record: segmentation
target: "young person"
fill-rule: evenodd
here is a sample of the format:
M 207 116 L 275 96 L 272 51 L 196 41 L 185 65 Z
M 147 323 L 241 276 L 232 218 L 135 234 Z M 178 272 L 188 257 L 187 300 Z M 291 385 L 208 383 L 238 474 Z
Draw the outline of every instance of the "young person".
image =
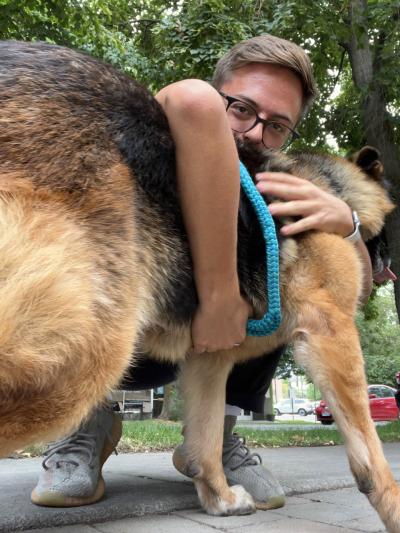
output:
M 176 145 L 178 183 L 182 209 L 191 247 L 199 305 L 192 324 L 193 349 L 198 353 L 232 348 L 243 341 L 250 307 L 240 294 L 236 268 L 237 223 L 239 196 L 239 169 L 234 137 L 248 141 L 260 149 L 267 147 L 279 150 L 285 148 L 296 135 L 295 129 L 308 110 L 317 92 L 309 59 L 303 50 L 291 42 L 268 35 L 262 35 L 235 45 L 217 64 L 212 85 L 199 80 L 186 80 L 175 83 L 161 90 L 156 97 L 167 115 Z M 39 481 L 32 494 L 32 501 L 40 505 L 70 506 L 92 503 L 100 499 L 105 491 L 100 469 L 117 442 L 110 443 L 109 435 L 119 435 L 121 422 L 109 411 L 101 408 L 73 435 L 54 445 L 47 451 Z M 242 484 L 254 498 L 259 508 L 276 508 L 284 505 L 284 493 L 277 480 L 262 464 L 257 455 L 251 453 L 233 430 L 240 408 L 263 412 L 265 394 L 271 382 L 282 351 L 273 353 L 235 366 L 227 384 L 227 402 L 224 435 L 223 464 L 228 481 L 233 484 Z M 257 176 L 259 190 L 285 201 L 269 205 L 271 213 L 278 216 L 294 216 L 296 221 L 282 227 L 282 235 L 290 235 L 312 229 L 335 233 L 345 237 L 353 233 L 354 225 L 350 208 L 341 200 L 321 190 L 308 181 L 283 173 L 266 172 Z M 143 359 L 123 388 L 152 388 L 175 380 L 176 367 Z M 365 265 L 365 294 L 369 296 L 372 274 L 368 253 L 362 241 L 355 243 Z

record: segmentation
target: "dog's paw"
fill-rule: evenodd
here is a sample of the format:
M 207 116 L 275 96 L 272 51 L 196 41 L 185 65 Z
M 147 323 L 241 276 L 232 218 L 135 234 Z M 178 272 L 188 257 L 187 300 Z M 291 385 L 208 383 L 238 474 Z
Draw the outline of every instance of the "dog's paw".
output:
M 232 496 L 231 501 L 226 501 L 220 498 L 215 499 L 212 506 L 208 506 L 206 509 L 207 513 L 217 516 L 245 515 L 254 513 L 256 510 L 256 505 L 251 495 L 240 485 L 236 485 L 229 488 Z
M 229 512 L 228 514 L 241 515 L 250 514 L 256 512 L 256 506 L 252 496 L 240 485 L 236 485 L 231 487 L 231 491 L 235 494 L 236 498 L 235 506 L 232 509 L 233 512 Z

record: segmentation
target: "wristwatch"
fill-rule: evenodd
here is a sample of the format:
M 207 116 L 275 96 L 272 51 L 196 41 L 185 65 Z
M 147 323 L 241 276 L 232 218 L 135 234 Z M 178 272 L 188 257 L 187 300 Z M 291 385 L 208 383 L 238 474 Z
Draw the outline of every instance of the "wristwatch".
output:
M 353 210 L 352 213 L 353 222 L 354 226 L 354 231 L 349 235 L 343 238 L 346 240 L 353 243 L 357 242 L 361 239 L 360 226 L 360 220 L 356 211 Z

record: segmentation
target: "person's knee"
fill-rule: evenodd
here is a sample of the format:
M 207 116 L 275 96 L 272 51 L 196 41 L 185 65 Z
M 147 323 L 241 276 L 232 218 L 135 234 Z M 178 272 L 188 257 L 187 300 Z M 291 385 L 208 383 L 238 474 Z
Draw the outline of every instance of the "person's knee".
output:
M 220 116 L 224 115 L 225 111 L 221 97 L 216 90 L 207 83 L 203 81 L 195 79 L 190 79 L 175 83 L 161 90 L 156 97 L 162 106 L 169 119 L 201 122 L 204 121 L 209 123 L 210 119 L 214 119 Z

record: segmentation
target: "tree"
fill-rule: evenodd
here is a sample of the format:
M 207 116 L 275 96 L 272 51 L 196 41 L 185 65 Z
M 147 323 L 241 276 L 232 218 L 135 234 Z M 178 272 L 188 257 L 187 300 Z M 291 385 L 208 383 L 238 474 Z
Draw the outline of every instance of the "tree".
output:
M 395 373 L 400 371 L 400 327 L 397 320 L 397 315 L 393 300 L 393 289 L 392 285 L 387 285 L 379 289 L 376 294 L 374 307 L 375 313 L 372 319 L 368 319 L 361 312 L 357 318 L 357 324 L 360 334 L 361 344 L 365 361 L 367 379 L 369 383 L 382 383 L 395 386 Z
M 357 314 L 356 323 L 360 336 L 360 340 L 364 358 L 368 383 L 381 383 L 395 386 L 395 373 L 400 371 L 400 326 L 397 320 L 397 315 L 393 297 L 393 287 L 390 283 L 379 288 L 375 287 L 373 295 L 367 305 Z M 281 379 L 287 379 L 293 375 L 305 375 L 304 370 L 295 363 L 292 347 L 289 345 L 279 363 L 276 376 Z
M 400 201 L 400 156 L 398 146 L 400 129 L 398 117 L 392 116 L 389 110 L 392 103 L 398 110 L 400 91 L 390 81 L 393 72 L 399 72 L 400 30 L 400 4 L 396 2 L 367 2 L 367 0 L 350 0 L 349 5 L 349 38 L 343 45 L 349 56 L 354 83 L 360 95 L 361 119 L 367 143 L 378 148 L 381 154 L 386 176 L 392 185 L 392 196 L 398 206 Z M 400 219 L 400 210 L 396 209 L 388 218 L 386 230 L 394 271 L 400 275 L 400 241 L 399 237 Z M 396 302 L 398 314 L 400 314 L 400 283 L 396 282 L 395 287 Z M 372 33 L 370 25 L 371 14 L 380 21 L 380 25 Z
M 65 0 L 61 2 L 57 0 L 0 0 L 0 38 L 5 39 L 34 40 L 40 40 L 86 50 L 92 54 L 116 63 L 120 60 L 120 67 L 124 66 L 121 58 L 128 43 L 135 43 L 140 57 L 140 51 L 145 49 L 147 30 L 148 26 L 160 21 L 160 17 L 164 10 L 175 5 L 178 1 L 148 0 Z
M 161 412 L 158 417 L 160 419 L 169 420 L 171 417 L 171 411 L 173 396 L 174 384 L 166 384 L 164 387 L 164 392 L 162 409 Z

